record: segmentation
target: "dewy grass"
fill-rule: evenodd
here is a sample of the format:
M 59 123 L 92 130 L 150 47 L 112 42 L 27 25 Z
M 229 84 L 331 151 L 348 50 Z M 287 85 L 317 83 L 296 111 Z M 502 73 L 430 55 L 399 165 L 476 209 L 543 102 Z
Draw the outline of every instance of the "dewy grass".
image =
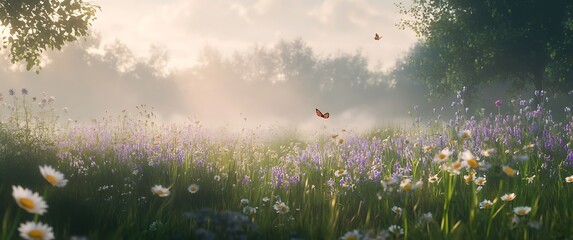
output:
M 158 125 L 144 106 L 138 106 L 140 117 L 121 116 L 100 118 L 94 122 L 54 124 L 59 115 L 52 110 L 54 98 L 32 101 L 31 94 L 25 96 L 14 93 L 2 101 L 11 101 L 0 113 L 0 213 L 2 217 L 2 239 L 17 236 L 19 224 L 29 220 L 11 197 L 11 186 L 22 186 L 37 192 L 45 189 L 49 211 L 37 219 L 53 228 L 57 240 L 82 235 L 91 239 L 204 239 L 215 238 L 288 239 L 336 239 L 347 236 L 411 239 L 537 239 L 541 238 L 560 239 L 573 236 L 573 210 L 569 200 L 573 198 L 573 183 L 567 182 L 566 177 L 573 175 L 572 120 L 570 114 L 563 123 L 553 122 L 548 110 L 534 106 L 528 101 L 517 100 L 499 104 L 495 113 L 473 116 L 459 103 L 451 104 L 456 113 L 452 120 L 430 119 L 426 125 L 416 113 L 413 126 L 385 126 L 363 134 L 342 130 L 327 130 L 314 140 L 297 139 L 296 131 L 262 141 L 252 134 L 238 135 L 207 131 L 194 122 L 187 125 Z M 69 182 L 61 188 L 52 188 L 37 169 L 47 164 L 62 173 Z M 151 190 L 157 184 L 169 189 L 169 194 L 153 194 Z M 515 192 L 513 201 L 502 201 L 501 196 Z

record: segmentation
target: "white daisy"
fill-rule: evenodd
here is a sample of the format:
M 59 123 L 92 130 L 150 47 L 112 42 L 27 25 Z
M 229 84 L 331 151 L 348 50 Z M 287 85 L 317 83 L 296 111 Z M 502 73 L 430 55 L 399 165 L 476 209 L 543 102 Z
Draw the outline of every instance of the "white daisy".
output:
M 573 175 L 566 177 L 565 180 L 566 183 L 572 183 L 573 181 Z
M 513 212 L 517 215 L 521 216 L 526 215 L 531 211 L 531 207 L 525 206 L 521 206 L 519 207 L 515 207 L 513 210 Z
M 19 206 L 25 210 L 30 213 L 41 215 L 47 211 L 48 206 L 41 196 L 40 197 L 38 193 L 34 193 L 30 190 L 19 186 L 12 186 L 13 191 L 12 194 L 16 202 Z
M 64 175 L 50 166 L 44 165 L 46 166 L 40 166 L 39 168 L 42 175 L 51 185 L 59 187 L 63 187 L 67 184 L 68 180 L 64 178 Z
M 339 169 L 341 170 L 336 170 L 334 173 L 335 177 L 340 177 L 348 174 L 347 170 L 343 169 Z
M 199 189 L 199 185 L 197 184 L 192 184 L 188 187 L 188 191 L 193 194 L 197 192 Z
M 501 200 L 508 202 L 514 200 L 516 196 L 516 194 L 514 193 L 510 193 L 508 194 L 504 194 L 501 198 Z
M 279 201 L 272 207 L 278 212 L 276 213 L 283 214 L 288 213 L 290 209 L 284 202 Z
M 361 239 L 362 235 L 360 234 L 359 230 L 353 230 L 344 234 L 340 239 L 343 240 L 356 240 Z
M 445 148 L 439 152 L 434 158 L 434 161 L 437 162 L 443 162 L 447 160 L 450 156 L 453 153 L 448 149 L 450 148 Z
M 458 136 L 462 139 L 467 139 L 471 137 L 471 131 L 469 130 L 461 130 L 458 134 Z
M 54 235 L 52 227 L 46 224 L 44 224 L 40 222 L 36 223 L 31 221 L 28 221 L 28 222 L 20 224 L 18 231 L 20 232 L 20 236 L 25 239 L 28 240 L 50 240 L 55 238 Z
M 164 188 L 164 187 L 160 185 L 156 185 L 152 187 L 151 191 L 154 195 L 158 195 L 160 197 L 166 197 L 170 195 L 170 190 L 168 188 Z
M 479 186 L 484 186 L 487 181 L 485 176 L 481 177 L 478 177 L 474 179 L 474 183 Z
M 479 203 L 479 208 L 482 209 L 488 209 L 492 207 L 493 206 L 493 202 L 489 200 L 485 199 L 483 201 Z
M 472 153 L 468 150 L 464 150 L 460 155 L 460 159 L 462 160 L 462 165 L 468 168 L 469 169 L 478 169 L 480 166 L 479 159 Z
M 519 171 L 512 168 L 508 166 L 503 166 L 502 169 L 503 172 L 507 175 L 511 177 L 512 177 L 519 174 Z

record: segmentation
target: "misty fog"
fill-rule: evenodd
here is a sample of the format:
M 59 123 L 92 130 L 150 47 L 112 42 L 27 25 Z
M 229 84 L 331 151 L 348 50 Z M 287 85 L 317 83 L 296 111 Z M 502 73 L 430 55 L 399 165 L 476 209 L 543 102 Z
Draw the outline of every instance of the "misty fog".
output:
M 282 128 L 312 131 L 321 128 L 363 131 L 373 127 L 391 123 L 410 124 L 409 111 L 414 111 L 414 106 L 419 106 L 422 121 L 428 120 L 434 109 L 444 109 L 444 114 L 451 112 L 450 103 L 455 99 L 455 92 L 447 99 L 428 101 L 427 88 L 421 83 L 408 77 L 408 66 L 399 60 L 392 71 L 384 72 L 369 69 L 369 59 L 360 52 L 338 52 L 325 55 L 316 54 L 302 39 L 282 40 L 271 46 L 252 45 L 249 49 L 236 52 L 230 56 L 224 56 L 214 47 L 205 45 L 194 67 L 182 69 L 166 69 L 170 53 L 161 47 L 151 46 L 148 58 L 137 58 L 126 45 L 119 41 L 104 46 L 102 50 L 97 50 L 100 43 L 98 36 L 71 44 L 60 51 L 52 51 L 46 56 L 49 60 L 39 74 L 26 71 L 11 63 L 4 57 L 0 72 L 1 90 L 5 101 L 9 103 L 8 90 L 26 88 L 31 96 L 42 97 L 44 93 L 55 98 L 56 111 L 65 119 L 84 121 L 105 116 L 122 114 L 123 109 L 136 117 L 142 104 L 156 115 L 158 122 L 200 122 L 204 127 L 237 129 L 248 128 Z M 486 112 L 494 110 L 493 102 L 497 99 L 508 101 L 521 93 L 508 93 L 512 86 L 504 83 L 484 88 L 475 94 L 470 107 L 475 109 L 484 108 Z M 315 108 L 331 113 L 329 119 L 318 118 L 315 114 Z M 532 95 L 522 92 L 523 98 Z M 70 109 L 65 114 L 63 108 Z

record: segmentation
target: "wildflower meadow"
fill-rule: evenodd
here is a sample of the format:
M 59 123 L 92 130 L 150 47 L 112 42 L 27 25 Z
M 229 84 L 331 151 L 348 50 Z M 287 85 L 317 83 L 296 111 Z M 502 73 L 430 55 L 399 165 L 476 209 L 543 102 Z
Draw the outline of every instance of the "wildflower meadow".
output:
M 437 107 L 432 118 L 417 117 L 414 108 L 411 122 L 400 124 L 385 124 L 366 132 L 330 128 L 327 119 L 316 118 L 326 126 L 310 137 L 288 136 L 262 138 L 256 129 L 237 133 L 206 129 L 198 122 L 183 124 L 163 124 L 158 122 L 149 107 L 141 105 L 134 110 L 82 122 L 64 120 L 67 109 L 59 109 L 54 97 L 11 89 L 0 96 L 0 195 L 1 239 L 348 239 L 573 239 L 573 116 L 569 106 L 565 107 L 563 119 L 554 119 L 552 111 L 545 106 L 551 101 L 549 94 L 540 91 L 531 99 L 491 99 L 490 103 L 497 111 L 489 112 L 465 106 L 460 97 L 449 106 Z M 445 110 L 455 113 L 448 117 Z

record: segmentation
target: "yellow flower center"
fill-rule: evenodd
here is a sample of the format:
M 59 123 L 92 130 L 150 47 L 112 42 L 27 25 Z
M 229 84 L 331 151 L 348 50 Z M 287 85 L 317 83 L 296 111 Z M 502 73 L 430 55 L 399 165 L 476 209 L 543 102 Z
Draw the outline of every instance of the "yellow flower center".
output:
M 521 215 L 525 215 L 526 214 L 526 210 L 524 209 L 519 209 L 517 212 L 517 214 Z
M 452 165 L 452 170 L 459 170 L 457 169 L 461 168 L 461 162 L 454 162 Z
M 350 236 L 345 239 L 350 240 L 358 240 L 357 236 L 353 235 Z
M 489 209 L 492 205 L 492 204 L 488 202 L 489 203 L 485 203 L 484 206 L 484 208 Z
M 56 177 L 52 175 L 48 174 L 47 174 L 44 176 L 45 178 L 50 184 L 55 185 L 59 182 L 58 181 Z
M 19 201 L 20 205 L 27 209 L 33 209 L 35 206 L 34 202 L 30 199 L 26 198 L 20 198 Z
M 442 153 L 439 153 L 438 158 L 442 160 L 444 160 L 446 158 L 446 154 Z
M 471 158 L 473 159 L 470 159 L 466 161 L 469 167 L 472 168 L 476 168 L 478 165 L 478 163 L 476 159 L 475 158 Z
M 403 185 L 403 189 L 408 191 L 409 190 L 410 190 L 412 186 L 410 183 L 406 183 L 408 184 Z
M 469 133 L 465 132 L 464 133 L 463 132 L 461 136 L 462 138 L 463 139 L 469 138 Z
M 513 176 L 515 174 L 515 170 L 511 168 L 507 167 L 509 168 L 505 168 L 503 171 L 508 175 Z
M 30 231 L 29 231 L 27 235 L 28 235 L 28 237 L 35 239 L 43 239 L 44 237 L 44 233 L 42 231 L 38 230 L 32 230 Z
M 192 192 L 196 192 L 198 189 L 196 187 L 192 187 L 191 190 Z

